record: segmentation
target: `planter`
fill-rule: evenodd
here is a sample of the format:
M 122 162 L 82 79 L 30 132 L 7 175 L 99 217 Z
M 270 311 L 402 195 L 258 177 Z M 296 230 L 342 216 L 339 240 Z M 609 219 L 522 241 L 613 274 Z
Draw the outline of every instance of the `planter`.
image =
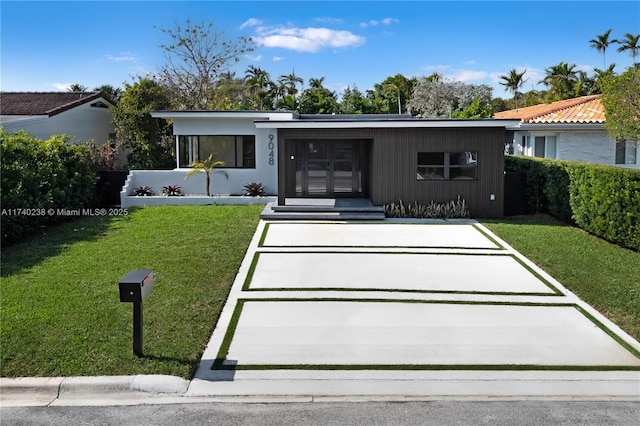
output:
M 236 205 L 265 204 L 277 201 L 277 196 L 254 197 L 227 195 L 216 195 L 212 196 L 200 195 L 168 196 L 133 196 L 121 194 L 121 208 L 149 206 L 178 205 Z

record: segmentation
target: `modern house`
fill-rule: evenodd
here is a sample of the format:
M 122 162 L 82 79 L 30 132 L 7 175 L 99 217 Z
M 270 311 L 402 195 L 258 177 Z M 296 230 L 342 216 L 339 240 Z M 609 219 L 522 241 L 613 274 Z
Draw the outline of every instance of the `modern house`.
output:
M 500 112 L 493 116 L 498 119 L 518 119 L 520 123 L 507 129 L 513 132 L 513 138 L 508 152 L 520 155 L 621 166 L 631 168 L 640 168 L 639 147 L 624 141 L 617 141 L 609 136 L 604 127 L 605 119 L 605 111 L 600 99 L 600 95 L 593 95 Z
M 113 105 L 98 92 L 0 92 L 0 124 L 6 132 L 12 133 L 19 130 L 25 130 L 33 136 L 45 140 L 54 135 L 66 134 L 72 137 L 71 142 L 86 142 L 92 139 L 97 145 L 115 139 L 115 129 L 113 124 L 109 107 Z
M 139 185 L 156 186 L 184 183 L 185 193 L 199 190 L 184 179 L 191 161 L 205 159 L 211 154 L 225 163 L 226 176 L 214 176 L 212 193 L 241 194 L 244 185 L 251 182 L 261 182 L 271 194 L 277 195 L 277 205 L 282 206 L 295 199 L 367 199 L 378 206 L 394 202 L 448 202 L 459 197 L 466 200 L 473 217 L 500 217 L 503 213 L 504 183 L 504 146 L 508 127 L 516 126 L 520 120 L 423 120 L 404 115 L 301 115 L 293 112 L 239 111 L 154 111 L 151 116 L 172 120 L 176 140 L 177 166 L 174 171 L 132 171 L 125 192 Z

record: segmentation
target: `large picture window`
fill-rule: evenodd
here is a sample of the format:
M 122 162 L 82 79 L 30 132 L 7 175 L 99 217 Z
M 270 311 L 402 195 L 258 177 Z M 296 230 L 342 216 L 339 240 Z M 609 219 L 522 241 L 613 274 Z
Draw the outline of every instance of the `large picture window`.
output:
M 235 136 L 233 135 L 203 135 L 199 136 L 179 136 L 179 167 L 189 167 L 190 164 L 196 161 L 205 161 L 211 154 L 215 160 L 224 161 L 224 168 L 255 168 L 255 135 L 249 135 Z
M 418 152 L 417 161 L 417 180 L 422 181 L 445 180 L 477 180 L 477 165 L 478 153 L 475 151 L 465 151 L 461 152 Z

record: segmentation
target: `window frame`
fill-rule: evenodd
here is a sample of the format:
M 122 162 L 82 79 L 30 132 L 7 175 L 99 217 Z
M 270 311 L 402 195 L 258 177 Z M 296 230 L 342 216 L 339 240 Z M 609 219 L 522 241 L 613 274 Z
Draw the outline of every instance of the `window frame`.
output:
M 239 169 L 256 169 L 256 136 L 251 134 L 235 135 L 237 134 L 230 135 L 178 135 L 178 168 L 192 168 L 188 165 L 196 161 L 203 161 L 207 158 L 200 158 L 201 144 L 205 142 L 200 138 L 232 138 L 234 163 L 230 165 L 228 161 L 220 168 Z
M 416 162 L 416 180 L 420 182 L 475 182 L 479 181 L 479 171 L 478 162 L 479 152 L 470 150 L 450 151 L 427 151 L 422 150 L 417 151 Z M 420 154 L 443 154 L 443 164 L 420 164 Z M 474 177 L 461 179 L 459 178 L 451 178 L 451 170 L 458 170 L 469 169 L 474 170 Z M 456 164 L 451 164 L 452 155 L 469 155 L 474 161 L 462 165 Z M 434 178 L 430 179 L 424 177 L 429 174 L 419 172 L 421 168 L 426 169 L 442 170 L 441 178 Z
M 623 139 L 619 140 L 616 140 L 614 156 L 614 165 L 626 166 L 638 164 L 637 163 L 638 150 L 636 146 Z

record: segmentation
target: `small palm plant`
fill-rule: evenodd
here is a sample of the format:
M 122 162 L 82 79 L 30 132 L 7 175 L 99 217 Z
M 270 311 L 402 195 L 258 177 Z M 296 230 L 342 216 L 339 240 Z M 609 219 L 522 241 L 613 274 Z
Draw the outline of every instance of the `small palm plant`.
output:
M 193 168 L 193 170 L 189 171 L 185 177 L 186 179 L 201 172 L 202 171 L 206 173 L 206 195 L 210 197 L 210 188 L 211 174 L 214 170 L 214 168 L 224 166 L 224 161 L 214 160 L 213 158 L 213 154 L 210 154 L 206 160 L 193 162 L 188 166 Z M 215 171 L 224 174 L 227 179 L 229 175 L 224 171 Z

